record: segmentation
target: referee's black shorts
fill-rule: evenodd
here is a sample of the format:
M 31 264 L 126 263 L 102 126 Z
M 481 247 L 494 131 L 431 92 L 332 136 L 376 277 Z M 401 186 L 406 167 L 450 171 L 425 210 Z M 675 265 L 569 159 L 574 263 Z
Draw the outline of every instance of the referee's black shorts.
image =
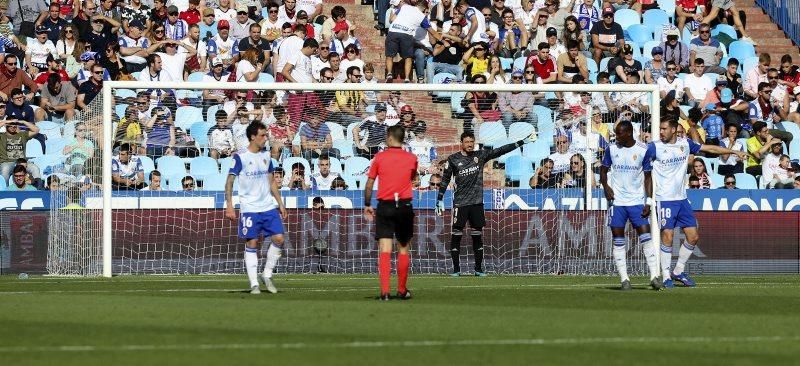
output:
M 397 241 L 403 244 L 409 243 L 413 235 L 414 223 L 414 215 L 411 200 L 389 201 L 380 201 L 379 199 L 376 212 L 376 239 L 388 238 L 393 240 L 396 236 Z
M 470 205 L 453 208 L 452 221 L 452 228 L 455 230 L 463 230 L 468 222 L 472 229 L 479 230 L 485 226 L 485 214 L 483 204 L 476 204 L 474 205 Z

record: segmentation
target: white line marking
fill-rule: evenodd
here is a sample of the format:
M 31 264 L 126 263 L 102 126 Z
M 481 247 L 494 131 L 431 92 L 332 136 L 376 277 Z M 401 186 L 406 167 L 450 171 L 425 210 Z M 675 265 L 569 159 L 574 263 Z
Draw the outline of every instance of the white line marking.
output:
M 108 345 L 110 346 L 94 345 L 34 346 L 8 346 L 0 347 L 0 353 L 33 353 L 56 352 L 126 352 L 149 351 L 186 351 L 209 350 L 286 349 L 318 349 L 322 348 L 337 349 L 414 347 L 486 346 L 537 346 L 560 345 L 615 344 L 646 343 L 753 343 L 776 342 L 795 342 L 800 341 L 800 336 L 746 336 L 726 337 L 618 337 L 596 338 L 557 338 L 549 339 L 541 338 L 519 339 L 450 340 L 388 341 L 364 341 L 321 343 L 300 342 L 296 343 L 214 344 Z

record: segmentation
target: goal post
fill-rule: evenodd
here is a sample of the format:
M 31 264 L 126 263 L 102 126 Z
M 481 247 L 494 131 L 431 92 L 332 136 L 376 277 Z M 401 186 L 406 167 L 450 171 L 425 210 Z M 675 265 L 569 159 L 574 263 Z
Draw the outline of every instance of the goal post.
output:
M 605 201 L 601 191 L 591 185 L 593 173 L 577 195 L 572 193 L 575 188 L 527 189 L 529 182 L 514 181 L 506 169 L 522 161 L 540 169 L 540 162 L 527 159 L 527 145 L 487 164 L 484 174 L 493 177 L 495 183 L 486 185 L 484 192 L 487 220 L 487 261 L 494 261 L 495 271 L 503 273 L 554 273 L 599 274 L 612 273 L 613 262 L 610 258 L 610 238 L 605 237 Z M 649 103 L 649 125 L 652 138 L 658 138 L 660 92 L 656 85 L 602 84 L 510 84 L 496 85 L 456 83 L 442 84 L 381 84 L 347 83 L 329 84 L 159 82 L 105 81 L 101 95 L 102 125 L 102 170 L 102 273 L 97 273 L 107 278 L 117 274 L 140 273 L 135 270 L 115 272 L 115 210 L 128 210 L 114 207 L 116 192 L 110 188 L 115 134 L 113 120 L 119 90 L 170 89 L 198 94 L 204 90 L 252 91 L 270 91 L 278 93 L 278 104 L 286 105 L 286 94 L 297 92 L 371 92 L 379 95 L 399 93 L 415 111 L 416 120 L 427 120 L 429 135 L 435 142 L 440 161 L 458 150 L 457 137 L 464 128 L 464 114 L 452 100 L 469 92 L 504 93 L 528 92 L 549 94 L 550 106 L 564 99 L 554 99 L 552 93 L 636 93 Z M 371 243 L 371 234 L 362 234 L 371 227 L 360 221 L 361 193 L 351 187 L 349 191 L 329 193 L 284 191 L 295 208 L 289 212 L 307 218 L 316 213 L 307 213 L 312 196 L 322 196 L 334 206 L 340 196 L 342 204 L 331 211 L 337 218 L 320 223 L 296 222 L 303 219 L 290 219 L 286 226 L 290 236 L 301 235 L 304 240 L 314 230 L 332 232 L 321 249 L 317 239 L 304 243 L 295 243 L 283 271 L 316 272 L 315 268 L 322 268 L 322 248 L 328 253 L 326 271 L 363 273 L 374 271 L 374 264 L 366 261 L 371 255 L 369 246 L 345 241 L 355 237 Z M 419 206 L 417 230 L 427 237 L 430 254 L 419 253 L 414 264 L 415 271 L 441 273 L 449 271 L 449 255 L 446 249 L 451 223 L 431 215 L 435 192 L 427 191 L 415 197 L 415 206 Z M 535 129 L 548 153 L 556 151 L 553 139 L 545 135 L 578 127 L 558 125 L 559 114 L 564 107 L 549 107 L 555 128 L 543 130 L 544 120 Z M 502 132 L 502 139 L 480 134 L 492 132 L 496 121 L 485 121 L 493 124 L 491 129 L 476 122 L 473 126 L 482 148 L 497 147 L 512 141 L 508 125 Z M 506 241 L 522 239 L 547 245 L 551 252 L 532 258 L 525 252 L 528 245 Z M 586 114 L 574 118 L 584 120 L 588 136 L 593 134 L 592 108 L 576 109 Z M 228 242 L 241 244 L 232 233 L 236 223 L 223 224 L 222 234 Z M 650 218 L 654 241 L 658 244 L 660 240 L 655 208 Z M 168 266 L 147 273 L 183 273 L 184 269 Z M 214 121 L 194 98 L 187 106 L 194 106 L 203 111 L 202 122 Z M 222 221 L 222 207 L 213 207 L 202 213 L 201 217 L 213 217 L 214 210 Z M 581 153 L 589 170 L 596 160 L 596 153 Z M 369 138 L 350 135 L 353 127 L 343 126 L 340 132 L 347 138 Z M 241 257 L 232 250 L 222 261 L 241 261 Z M 540 237 L 534 240 L 536 222 L 542 222 Z M 469 239 L 465 238 L 461 246 L 463 253 L 468 253 Z M 212 201 L 220 201 L 222 192 L 210 193 Z M 374 106 L 371 112 L 362 110 L 359 120 L 374 114 Z M 571 232 L 585 232 L 579 240 L 568 236 Z M 153 214 L 169 216 L 175 212 L 154 210 Z M 242 265 L 229 267 L 234 273 L 244 270 Z M 335 244 L 341 252 L 337 258 L 331 253 Z M 347 158 L 341 157 L 338 161 L 348 170 Z M 318 169 L 314 160 L 306 161 L 312 170 Z M 633 260 L 643 260 L 642 254 L 635 255 L 629 250 Z M 153 250 L 162 251 L 162 246 L 147 243 Z M 208 146 L 200 148 L 202 157 L 208 155 Z M 444 111 L 447 105 L 453 107 L 452 117 Z M 161 221 L 153 220 L 153 226 L 172 218 L 163 216 Z M 449 212 L 452 187 L 446 197 Z M 220 174 L 226 174 L 224 164 L 220 163 Z M 164 255 L 194 255 L 181 253 L 160 253 Z M 613 121 L 604 121 L 613 132 Z M 291 173 L 291 166 L 283 166 L 284 172 Z M 178 218 L 171 226 L 183 225 Z M 439 238 L 434 238 L 428 230 L 434 230 Z M 318 259 L 304 258 L 318 254 Z M 554 200 L 558 202 L 555 207 L 549 206 Z M 346 239 L 333 239 L 337 234 Z M 585 147 L 594 142 L 586 140 Z M 517 160 L 511 156 L 525 156 Z M 598 150 L 593 145 L 588 151 Z M 534 207 L 531 202 L 543 206 Z

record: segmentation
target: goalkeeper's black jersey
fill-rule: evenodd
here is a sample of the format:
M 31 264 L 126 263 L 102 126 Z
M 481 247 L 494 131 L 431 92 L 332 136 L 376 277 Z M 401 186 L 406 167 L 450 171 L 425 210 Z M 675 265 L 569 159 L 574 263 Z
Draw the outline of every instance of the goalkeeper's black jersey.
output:
M 482 150 L 465 153 L 461 151 L 451 155 L 447 159 L 444 166 L 444 171 L 439 196 L 442 196 L 452 177 L 454 177 L 454 188 L 453 207 L 459 207 L 478 204 L 483 204 L 483 166 L 489 161 L 512 151 L 519 146 L 515 143 L 513 143 L 490 150 Z

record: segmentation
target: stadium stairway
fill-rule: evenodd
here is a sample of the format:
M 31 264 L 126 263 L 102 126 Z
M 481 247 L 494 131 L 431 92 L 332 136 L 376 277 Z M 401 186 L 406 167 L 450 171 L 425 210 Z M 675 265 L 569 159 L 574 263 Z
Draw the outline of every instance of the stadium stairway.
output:
M 754 40 L 758 44 L 755 48 L 759 54 L 763 52 L 770 53 L 773 66 L 777 68 L 781 57 L 786 54 L 791 55 L 795 64 L 800 63 L 800 48 L 791 41 L 785 34 L 759 6 L 755 4 L 755 0 L 735 0 L 736 7 L 745 12 L 747 20 L 746 29 L 748 33 Z

